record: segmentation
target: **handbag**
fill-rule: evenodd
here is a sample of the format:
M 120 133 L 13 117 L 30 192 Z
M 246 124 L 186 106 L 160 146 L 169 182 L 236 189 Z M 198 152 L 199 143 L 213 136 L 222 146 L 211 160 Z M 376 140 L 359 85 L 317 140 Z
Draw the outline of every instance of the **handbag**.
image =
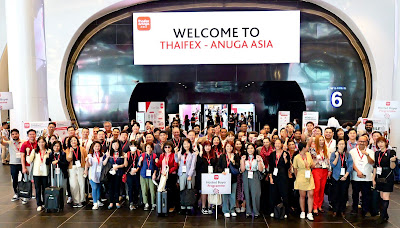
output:
M 208 200 L 209 204 L 217 205 L 221 205 L 222 203 L 222 198 L 221 194 L 208 194 Z
M 122 182 L 125 183 L 127 182 L 127 174 L 134 163 L 136 161 L 133 161 L 133 163 L 131 165 L 123 175 L 122 178 Z M 128 161 L 130 157 L 130 153 L 128 153 Z
M 27 176 L 28 175 L 24 174 L 21 180 L 21 181 L 18 182 L 18 188 L 17 186 L 18 192 L 18 197 L 23 198 L 31 198 L 32 196 L 32 185 L 31 181 L 29 181 Z
M 180 196 L 181 200 L 181 206 L 193 206 L 196 202 L 196 190 L 194 189 L 186 189 L 182 191 L 181 192 Z
M 232 175 L 236 175 L 240 174 L 240 173 L 239 169 L 233 166 L 231 162 L 229 165 L 229 168 Z
M 166 184 L 168 177 L 169 168 L 170 167 L 166 166 L 166 171 L 165 169 L 166 175 L 167 176 L 162 175 L 161 171 L 160 174 L 160 180 L 157 191 L 159 192 L 163 192 L 166 191 Z
M 108 161 L 107 164 L 104 166 L 102 166 L 101 174 L 100 178 L 100 182 L 103 183 L 104 183 L 108 182 L 109 176 L 110 175 L 109 172 L 112 168 L 112 166 Z
M 281 203 L 277 205 L 274 208 L 274 218 L 282 220 L 283 218 L 284 220 L 285 212 L 285 208 L 283 204 L 284 203 Z
M 386 177 L 380 177 L 378 178 L 377 176 L 376 181 L 378 183 L 386 184 L 387 183 L 387 179 L 393 171 L 392 169 Z

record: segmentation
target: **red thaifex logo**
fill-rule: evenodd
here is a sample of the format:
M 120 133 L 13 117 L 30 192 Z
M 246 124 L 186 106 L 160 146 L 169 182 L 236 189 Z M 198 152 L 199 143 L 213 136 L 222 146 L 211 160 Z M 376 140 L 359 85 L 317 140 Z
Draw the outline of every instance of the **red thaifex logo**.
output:
M 219 179 L 219 175 L 214 175 L 214 180 L 218 180 Z
M 146 31 L 150 30 L 151 26 L 151 22 L 150 17 L 138 17 L 137 20 L 137 29 L 140 31 Z
M 386 106 L 390 106 L 390 101 L 388 101 L 387 103 L 386 101 Z
M 28 123 L 24 123 L 24 127 L 26 128 L 30 128 L 30 124 Z

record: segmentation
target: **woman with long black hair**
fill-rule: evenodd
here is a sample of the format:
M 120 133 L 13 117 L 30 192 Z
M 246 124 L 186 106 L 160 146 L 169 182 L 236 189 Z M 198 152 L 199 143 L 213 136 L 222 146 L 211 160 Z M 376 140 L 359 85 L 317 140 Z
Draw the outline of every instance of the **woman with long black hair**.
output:
M 243 180 L 242 173 L 239 173 L 237 179 L 236 198 L 236 210 L 235 208 L 236 213 L 241 213 L 245 212 L 246 208 L 245 207 L 246 202 L 245 200 L 243 186 Z M 243 155 L 245 155 L 245 149 L 244 142 L 243 142 L 239 139 L 235 139 L 234 142 L 234 153 L 238 155 L 240 159 Z
M 211 141 L 212 146 L 212 150 L 216 155 L 218 159 L 223 152 L 223 148 L 221 140 L 219 136 L 214 136 Z
M 55 141 L 49 145 L 51 145 L 51 152 L 49 156 L 49 160 L 48 165 L 51 163 L 52 164 L 53 172 L 53 176 L 50 177 L 51 183 L 53 183 L 55 187 L 58 184 L 59 187 L 63 188 L 63 193 L 62 193 L 65 197 L 67 188 L 68 170 L 68 164 L 69 164 L 66 158 L 66 154 L 62 149 L 62 143 L 59 141 Z M 52 139 L 54 135 L 53 135 L 49 138 Z

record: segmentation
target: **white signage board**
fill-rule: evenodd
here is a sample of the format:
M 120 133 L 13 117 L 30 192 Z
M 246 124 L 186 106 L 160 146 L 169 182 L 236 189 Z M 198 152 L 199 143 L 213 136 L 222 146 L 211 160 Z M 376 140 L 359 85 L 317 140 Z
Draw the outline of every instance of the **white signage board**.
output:
M 278 114 L 278 132 L 280 132 L 280 129 L 285 128 L 288 122 L 289 124 L 290 120 L 290 111 L 279 111 Z
M 140 125 L 140 127 L 139 131 L 141 131 L 141 132 L 145 130 L 145 112 L 143 111 L 138 111 L 140 112 L 136 112 L 136 123 L 137 121 Z
M 0 92 L 0 110 L 8 110 L 13 109 L 13 103 L 12 92 Z
M 398 101 L 384 101 L 378 100 L 376 101 L 375 102 L 373 116 L 376 119 L 398 119 L 400 118 L 399 103 Z
M 316 127 L 318 125 L 319 117 L 319 112 L 308 111 L 304 111 L 302 117 L 302 125 L 304 130 L 306 127 L 307 122 L 313 122 Z
M 357 126 L 358 131 L 363 130 L 361 131 L 365 131 L 365 124 L 367 120 L 369 120 L 373 121 L 373 131 L 378 131 L 382 133 L 389 130 L 389 121 L 386 119 L 382 119 L 364 118 L 360 118 L 358 119 L 362 122 Z
M 165 130 L 165 103 L 163 102 L 157 102 L 154 101 L 150 102 L 139 102 L 138 107 L 139 105 L 139 111 L 142 111 L 143 107 L 145 108 L 145 121 L 152 121 L 153 123 L 154 128 L 158 128 L 162 130 Z M 140 124 L 142 128 L 142 123 L 140 123 Z
M 202 194 L 231 194 L 231 174 L 228 174 L 224 175 L 221 173 L 217 173 L 209 174 L 203 173 L 201 177 L 201 186 Z
M 226 11 L 224 12 L 163 12 L 151 13 L 147 12 L 133 13 L 133 35 L 134 65 L 208 64 L 253 64 L 276 63 L 299 63 L 300 59 L 300 11 Z
M 42 136 L 45 128 L 47 132 L 48 123 L 49 125 L 50 121 L 42 121 L 40 122 L 24 122 L 23 125 L 23 133 L 21 134 L 21 138 L 23 139 L 27 139 L 27 131 L 31 129 L 35 130 L 37 135 L 37 137 Z M 51 122 L 55 122 L 57 126 L 56 125 L 55 134 L 59 136 L 59 140 L 63 140 L 68 134 L 67 133 L 67 128 L 72 125 L 70 121 L 53 121 Z

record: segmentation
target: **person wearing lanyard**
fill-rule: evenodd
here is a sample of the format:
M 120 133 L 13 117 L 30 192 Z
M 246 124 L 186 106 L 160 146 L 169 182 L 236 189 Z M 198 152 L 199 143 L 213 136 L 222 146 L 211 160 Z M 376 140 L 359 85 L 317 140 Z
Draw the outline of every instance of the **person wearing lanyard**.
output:
M 261 211 L 267 214 L 269 213 L 269 198 L 270 194 L 269 189 L 270 189 L 269 182 L 269 178 L 268 176 L 262 180 L 261 181 L 261 190 L 263 194 L 261 196 Z M 263 146 L 258 146 L 257 151 L 262 158 L 267 170 L 269 163 L 269 158 L 274 149 L 271 144 L 270 138 L 267 137 L 263 139 Z M 238 176 L 238 185 L 241 184 Z M 240 178 L 242 178 L 242 174 L 239 174 Z
M 216 154 L 217 158 L 219 158 L 223 151 L 222 150 L 222 144 L 220 139 L 219 136 L 214 136 L 212 139 L 211 143 L 212 145 L 212 151 Z
M 68 162 L 66 158 L 66 154 L 62 149 L 62 144 L 60 141 L 56 141 L 52 143 L 50 148 L 51 152 L 49 156 L 49 161 L 47 165 L 53 164 L 50 168 L 54 169 L 53 170 L 53 176 L 49 178 L 51 179 L 52 186 L 58 186 L 63 189 L 63 193 L 62 193 L 65 197 L 67 188 L 68 168 Z
M 154 144 L 149 142 L 145 144 L 145 146 L 146 152 L 141 154 L 140 158 L 139 159 L 139 167 L 141 168 L 140 173 L 140 183 L 142 194 L 144 206 L 144 211 L 149 210 L 149 196 L 148 191 L 150 191 L 151 198 L 152 210 L 154 210 L 156 206 L 156 191 L 154 183 L 152 181 L 152 176 L 153 174 L 157 169 L 156 163 L 158 162 L 158 158 L 156 158 L 156 154 L 154 153 L 153 152 L 154 148 Z
M 265 167 L 261 156 L 257 154 L 254 144 L 249 143 L 246 148 L 247 154 L 242 156 L 240 162 L 240 171 L 242 172 L 243 184 L 244 192 L 246 200 L 246 218 L 249 218 L 254 212 L 254 218 L 258 218 L 260 215 L 260 208 L 261 186 L 261 173 L 265 172 Z
M 122 181 L 122 177 L 124 170 L 125 165 L 124 164 L 124 156 L 121 151 L 121 147 L 119 139 L 114 139 L 111 143 L 111 150 L 105 153 L 105 156 L 103 156 L 103 167 L 109 163 L 114 167 L 110 170 L 110 174 L 108 182 L 108 191 L 109 199 L 110 205 L 109 203 L 108 209 L 112 209 L 115 202 L 117 208 L 120 208 L 119 198 L 120 194 L 120 188 Z
M 90 184 L 92 189 L 92 191 L 93 205 L 92 210 L 96 210 L 100 207 L 98 206 L 103 206 L 103 202 L 102 204 L 100 200 L 100 195 L 101 185 L 100 180 L 102 165 L 101 158 L 102 160 L 103 155 L 101 143 L 98 141 L 94 141 L 91 146 L 88 155 L 86 159 L 86 167 L 89 168 L 89 176 L 88 174 Z
M 299 153 L 294 157 L 293 162 L 294 173 L 296 178 L 294 185 L 294 189 L 299 190 L 300 195 L 299 202 L 301 210 L 300 216 L 301 220 L 306 218 L 305 209 L 305 199 L 307 194 L 308 202 L 307 201 L 308 208 L 307 219 L 311 221 L 314 220 L 312 212 L 313 209 L 314 193 L 315 186 L 313 176 L 311 170 L 314 166 L 313 160 L 311 156 L 305 143 L 302 142 L 298 144 L 298 149 Z
M 82 138 L 80 140 L 80 144 L 84 147 L 88 152 L 90 148 L 92 143 L 93 143 L 91 139 L 89 139 L 89 132 L 90 134 L 89 128 L 86 128 L 86 127 L 82 129 Z
M 379 148 L 377 147 L 375 142 L 376 142 L 378 138 L 384 136 L 378 131 L 374 131 L 372 134 L 372 136 L 370 140 L 370 146 L 369 144 L 368 148 L 373 150 L 374 152 L 378 151 Z
M 42 136 L 37 139 L 37 147 L 33 149 L 33 150 L 30 154 L 28 159 L 29 163 L 33 164 L 33 170 L 32 170 L 35 187 L 36 195 L 37 207 L 37 211 L 41 211 L 43 208 L 45 198 L 44 193 L 45 188 L 48 187 L 48 168 L 46 165 L 46 161 L 49 157 L 50 152 L 47 147 L 46 139 Z
M 282 149 L 282 142 L 279 138 L 275 142 L 275 151 L 271 153 L 269 161 L 269 173 L 270 185 L 271 199 L 271 203 L 270 207 L 272 212 L 276 205 L 278 205 L 281 198 L 285 207 L 285 219 L 289 213 L 288 192 L 288 172 L 291 164 L 290 161 L 290 154 Z M 274 213 L 271 213 L 270 216 L 274 218 Z
M 358 212 L 359 194 L 361 190 L 362 196 L 362 216 L 364 217 L 368 211 L 370 211 L 371 196 L 372 178 L 373 167 L 375 156 L 372 150 L 367 148 L 368 142 L 368 138 L 364 136 L 360 136 L 358 140 L 358 147 L 349 150 L 353 160 L 353 171 L 351 184 L 352 186 L 352 195 L 353 203 L 352 208 L 352 214 L 357 214 Z
M 102 147 L 102 151 L 104 151 L 104 153 L 108 151 L 109 149 L 109 143 L 106 141 L 105 136 L 105 132 L 103 130 L 99 130 L 97 134 L 98 140 L 101 143 Z
M 246 209 L 245 208 L 245 203 L 243 185 L 243 180 L 242 173 L 240 172 L 237 177 L 237 181 L 236 198 L 236 210 L 235 208 L 236 213 L 244 213 Z M 244 147 L 244 142 L 243 142 L 239 139 L 235 139 L 234 142 L 234 153 L 238 155 L 240 159 L 245 153 L 244 152 L 245 145 Z
M 331 154 L 330 158 L 330 162 L 332 169 L 332 173 L 333 183 L 332 190 L 333 196 L 332 200 L 333 204 L 333 215 L 337 216 L 341 215 L 343 218 L 345 215 L 346 204 L 348 197 L 348 192 L 350 181 L 350 177 L 349 177 L 353 170 L 353 160 L 349 153 L 347 153 L 346 142 L 343 138 L 338 140 L 336 152 Z
M 72 199 L 74 203 L 73 207 L 82 207 L 82 204 L 85 200 L 85 185 L 84 168 L 86 164 L 85 160 L 87 156 L 87 152 L 85 148 L 81 147 L 78 138 L 75 136 L 70 136 L 68 142 L 68 147 L 66 151 L 67 159 L 69 163 L 68 171 L 69 173 L 69 178 L 70 188 L 72 196 Z
M 26 141 L 21 145 L 20 150 L 21 159 L 22 173 L 28 175 L 28 179 L 29 181 L 33 179 L 31 168 L 30 164 L 29 164 L 27 159 L 30 154 L 33 150 L 33 149 L 37 147 L 36 135 L 36 131 L 32 129 L 31 129 L 27 131 L 28 141 Z M 27 203 L 29 199 L 24 198 L 23 200 L 22 198 L 22 204 L 27 204 Z M 32 198 L 36 197 L 32 193 Z
M 297 209 L 299 209 L 298 193 L 299 192 L 294 189 L 295 179 L 294 170 L 293 165 L 292 167 L 294 157 L 299 153 L 293 140 L 289 140 L 288 143 L 288 152 L 290 156 L 290 165 L 291 163 L 288 173 L 288 200 L 290 208 L 290 213 L 294 214 Z
M 179 206 L 177 195 L 178 195 L 178 191 L 176 183 L 177 183 L 177 176 L 178 164 L 175 160 L 175 155 L 172 151 L 172 145 L 174 145 L 170 142 L 166 142 L 163 146 L 163 152 L 160 156 L 159 160 L 156 164 L 157 166 L 160 170 L 160 175 L 164 175 L 165 177 L 168 173 L 168 178 L 166 184 L 166 188 L 168 196 L 167 195 L 168 201 L 167 200 L 169 211 L 171 213 L 175 211 L 175 208 Z M 167 171 L 167 167 L 169 167 L 169 170 Z
M 381 205 L 380 218 L 377 223 L 382 223 L 387 222 L 389 218 L 387 210 L 389 205 L 389 201 L 390 193 L 393 192 L 394 180 L 394 169 L 396 168 L 397 162 L 396 152 L 394 150 L 388 149 L 388 142 L 384 137 L 380 137 L 376 139 L 376 147 L 380 149 L 375 153 L 375 161 L 373 175 L 373 187 L 380 192 L 380 197 L 382 198 Z
M 357 141 L 356 139 L 357 135 L 357 131 L 353 128 L 349 130 L 348 133 L 349 140 L 347 142 L 347 152 L 349 152 L 353 149 L 355 149 L 357 145 Z
M 20 148 L 24 141 L 22 141 L 19 137 L 19 131 L 16 129 L 12 129 L 11 132 L 11 140 L 9 141 L 4 140 L 2 136 L 2 133 L 0 131 L 0 144 L 8 149 L 10 157 L 10 169 L 12 180 L 13 185 L 14 195 L 11 200 L 11 201 L 15 201 L 19 199 L 17 194 L 18 180 L 18 176 L 20 172 L 22 173 L 21 157 Z
M 128 191 L 129 201 L 129 206 L 130 210 L 133 210 L 137 208 L 139 199 L 140 183 L 139 174 L 138 176 L 139 168 L 138 164 L 141 153 L 141 151 L 137 149 L 141 146 L 139 141 L 131 141 L 130 144 L 130 151 L 128 151 L 125 155 L 125 163 L 127 178 Z
M 183 139 L 182 149 L 181 153 L 176 154 L 175 157 L 179 164 L 178 174 L 179 178 L 179 183 L 181 195 L 181 202 L 183 199 L 183 191 L 187 189 L 194 189 L 195 180 L 196 174 L 196 167 L 197 157 L 193 149 L 190 139 Z M 181 206 L 181 214 L 191 214 L 190 211 L 194 206 Z M 192 133 L 192 137 L 194 137 L 194 133 L 191 129 Z
M 197 171 L 195 187 L 200 191 L 201 189 L 201 173 L 213 173 L 215 168 L 216 168 L 217 163 L 217 159 L 215 154 L 212 150 L 211 148 L 211 144 L 208 140 L 203 143 L 203 150 L 205 151 L 201 151 L 198 156 L 197 161 L 196 167 L 198 168 Z M 212 208 L 209 203 L 208 206 L 208 210 L 206 206 L 207 198 L 208 194 L 201 194 L 202 208 L 202 214 L 206 214 L 205 215 L 213 213 Z
M 48 143 L 48 148 L 51 148 L 54 142 L 57 141 L 58 141 L 58 136 L 53 134 L 53 135 L 50 136 L 47 145 Z M 61 145 L 61 149 L 62 151 L 62 147 Z
M 128 132 L 124 130 L 123 130 L 120 135 L 120 140 L 121 138 L 120 142 L 121 148 L 122 153 L 126 154 L 127 153 L 130 151 L 130 146 L 128 140 Z
M 328 175 L 329 162 L 327 146 L 326 146 L 324 137 L 318 134 L 315 138 L 315 150 L 312 150 L 311 153 L 315 166 L 312 172 L 314 180 L 315 187 L 314 192 L 313 213 L 317 216 L 319 212 L 323 213 L 326 212 L 322 209 L 322 205 L 324 200 L 324 194 L 325 186 L 327 181 Z M 310 143 L 312 140 L 310 140 L 309 145 Z
M 173 142 L 174 150 L 176 152 L 178 152 L 181 148 L 183 142 L 183 138 L 181 137 L 180 136 L 180 129 L 178 127 L 174 127 L 172 130 L 172 133 L 173 137 L 171 141 Z
M 237 173 L 232 173 L 232 169 L 238 171 L 240 164 L 240 159 L 239 155 L 238 155 L 233 152 L 234 146 L 233 142 L 226 142 L 224 149 L 224 153 L 219 157 L 218 162 L 217 168 L 219 173 L 220 172 L 224 175 L 231 174 L 231 194 L 222 194 L 222 210 L 225 217 L 236 217 L 237 215 L 235 211 L 236 196 L 237 180 Z

